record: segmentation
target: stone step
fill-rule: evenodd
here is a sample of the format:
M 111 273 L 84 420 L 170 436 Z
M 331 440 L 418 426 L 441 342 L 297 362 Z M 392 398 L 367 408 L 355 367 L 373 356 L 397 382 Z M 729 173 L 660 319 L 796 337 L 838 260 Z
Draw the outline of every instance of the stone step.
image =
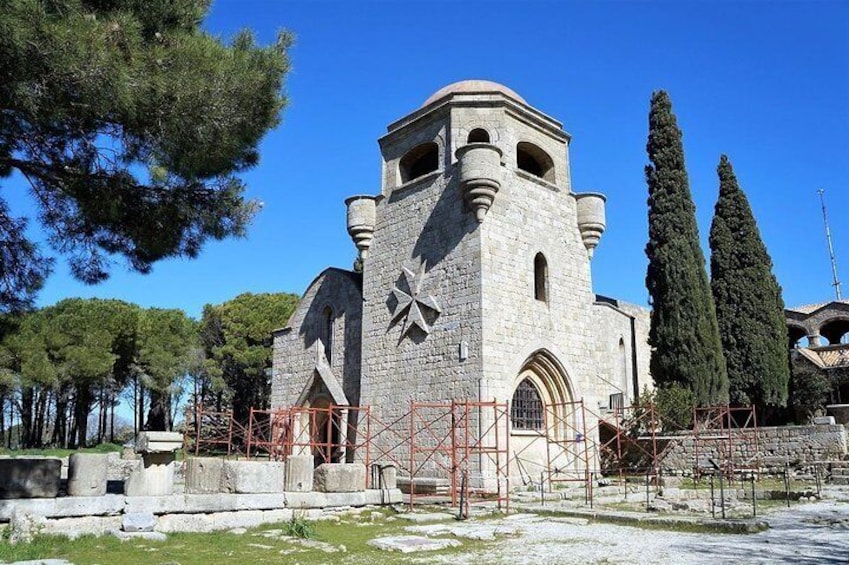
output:
M 845 476 L 833 476 L 830 482 L 831 484 L 836 485 L 849 486 L 849 477 Z

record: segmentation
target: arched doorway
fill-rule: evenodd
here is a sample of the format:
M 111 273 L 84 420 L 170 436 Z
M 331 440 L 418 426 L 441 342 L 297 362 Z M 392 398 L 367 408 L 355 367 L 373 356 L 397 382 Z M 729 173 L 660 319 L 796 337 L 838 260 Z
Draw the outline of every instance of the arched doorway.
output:
M 550 455 L 550 441 L 561 441 L 573 435 L 578 423 L 573 405 L 574 397 L 568 376 L 562 365 L 553 354 L 546 350 L 538 350 L 526 360 L 514 381 L 510 401 L 510 474 L 519 485 L 539 481 L 541 476 L 547 476 Z M 560 466 L 565 464 L 565 454 L 559 454 Z

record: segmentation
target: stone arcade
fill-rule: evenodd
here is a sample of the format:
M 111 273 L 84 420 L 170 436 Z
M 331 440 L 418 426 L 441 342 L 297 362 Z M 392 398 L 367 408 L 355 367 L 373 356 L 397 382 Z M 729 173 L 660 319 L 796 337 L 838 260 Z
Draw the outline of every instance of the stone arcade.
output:
M 311 283 L 286 327 L 274 333 L 272 407 L 366 406 L 385 423 L 403 416 L 410 402 L 497 401 L 510 404 L 511 477 L 537 476 L 545 463 L 546 442 L 537 441 L 543 433 L 543 406 L 581 400 L 596 413 L 618 405 L 628 405 L 642 387 L 648 384 L 648 310 L 592 293 L 590 260 L 605 228 L 605 196 L 594 192 L 576 193 L 571 186 L 568 134 L 559 122 L 534 108 L 513 90 L 489 81 L 471 80 L 448 85 L 429 97 L 420 108 L 390 125 L 379 143 L 382 156 L 382 186 L 379 196 L 361 195 L 346 199 L 348 230 L 359 252 L 353 271 L 328 268 Z M 494 471 L 481 460 L 473 478 L 490 480 Z

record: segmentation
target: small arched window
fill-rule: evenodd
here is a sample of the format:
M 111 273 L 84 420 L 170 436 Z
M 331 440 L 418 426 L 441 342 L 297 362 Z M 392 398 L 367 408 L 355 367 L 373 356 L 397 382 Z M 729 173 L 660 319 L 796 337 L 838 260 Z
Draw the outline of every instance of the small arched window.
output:
M 554 166 L 553 161 L 549 155 L 539 147 L 527 142 L 520 142 L 517 146 L 517 167 L 522 170 L 532 175 L 543 179 L 551 183 L 555 182 Z
M 490 138 L 489 133 L 485 129 L 479 128 L 474 128 L 469 134 L 467 140 L 468 143 L 490 143 Z
M 323 309 L 323 316 L 322 341 L 324 345 L 325 352 L 325 356 L 328 362 L 332 362 L 333 336 L 334 324 L 332 307 L 328 306 Z
M 548 302 L 548 271 L 547 262 L 544 255 L 538 252 L 534 259 L 534 295 L 536 300 Z
M 537 387 L 527 378 L 520 382 L 514 393 L 511 404 L 511 422 L 513 429 L 526 430 L 541 430 L 543 427 L 543 404 Z
M 408 182 L 437 170 L 439 165 L 439 146 L 434 142 L 428 142 L 415 147 L 402 157 L 399 164 L 402 184 Z

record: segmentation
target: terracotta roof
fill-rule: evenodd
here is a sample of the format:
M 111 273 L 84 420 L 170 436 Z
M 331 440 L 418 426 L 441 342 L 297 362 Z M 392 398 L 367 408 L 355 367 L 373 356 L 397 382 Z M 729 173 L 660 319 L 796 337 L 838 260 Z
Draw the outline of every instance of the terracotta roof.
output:
M 810 314 L 830 304 L 836 303 L 843 304 L 849 304 L 849 300 L 844 299 L 842 300 L 834 300 L 826 302 L 819 303 L 786 308 L 786 310 L 803 314 Z

